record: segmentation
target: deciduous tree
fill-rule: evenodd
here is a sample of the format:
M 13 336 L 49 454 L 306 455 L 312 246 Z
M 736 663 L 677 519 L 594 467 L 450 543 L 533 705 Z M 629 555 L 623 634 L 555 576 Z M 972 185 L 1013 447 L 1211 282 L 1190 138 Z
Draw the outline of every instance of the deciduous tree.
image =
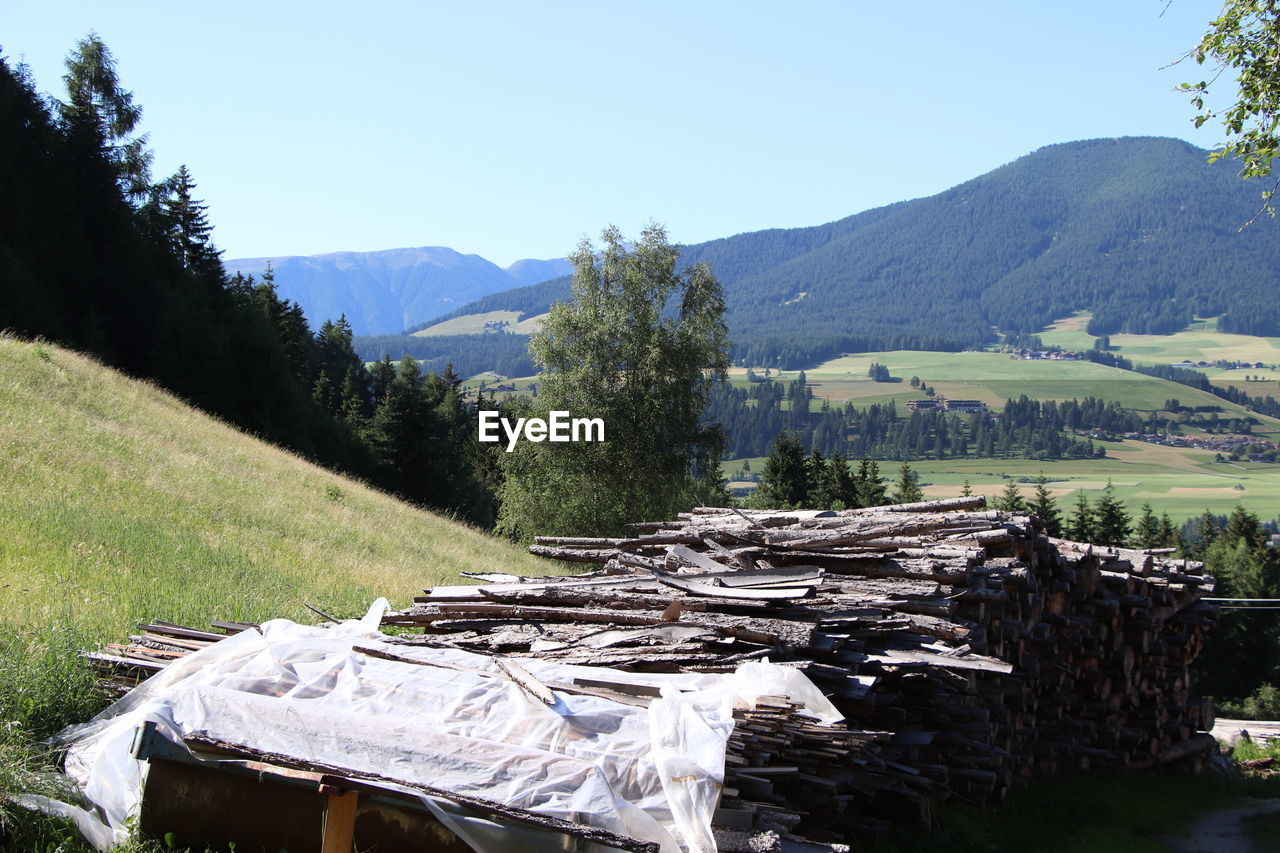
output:
M 552 410 L 567 410 L 575 417 L 602 418 L 606 429 L 604 442 L 522 442 L 504 460 L 507 472 L 498 529 L 523 540 L 536 534 L 622 534 L 625 523 L 648 518 L 666 518 L 701 501 L 726 501 L 719 469 L 724 441 L 720 429 L 701 420 L 712 387 L 726 376 L 730 356 L 721 286 L 705 263 L 679 269 L 679 248 L 669 242 L 664 228 L 652 223 L 630 251 L 616 227 L 605 230 L 600 252 L 585 240 L 573 256 L 572 300 L 554 305 L 540 331 L 531 338 L 530 352 L 540 367 L 540 391 L 531 413 L 542 417 Z

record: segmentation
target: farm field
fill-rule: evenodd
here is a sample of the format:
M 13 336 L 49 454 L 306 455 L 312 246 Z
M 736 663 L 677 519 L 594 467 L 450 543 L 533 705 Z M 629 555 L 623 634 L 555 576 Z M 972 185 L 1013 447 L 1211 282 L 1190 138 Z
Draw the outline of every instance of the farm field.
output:
M 497 310 L 488 312 L 461 316 L 450 319 L 413 333 L 415 337 L 448 335 L 481 334 L 486 331 L 485 323 L 508 322 L 507 333 L 530 334 L 538 329 L 546 315 L 539 315 L 520 320 L 520 312 L 503 310 Z
M 1091 396 L 1139 410 L 1160 410 L 1169 398 L 1177 398 L 1183 406 L 1217 406 L 1223 410 L 1223 417 L 1253 416 L 1262 423 L 1254 431 L 1261 436 L 1280 436 L 1280 421 L 1247 412 L 1243 408 L 1202 391 L 1160 379 L 1084 361 L 1043 361 L 1016 359 L 1006 354 L 986 352 L 945 353 L 922 351 L 892 351 L 841 356 L 804 371 L 816 398 L 838 403 L 853 400 L 857 406 L 894 400 L 901 410 L 907 401 L 924 396 L 910 387 L 909 378 L 917 376 L 939 394 L 952 399 L 978 399 L 998 409 L 1006 399 L 1024 394 L 1034 399 L 1061 400 Z M 870 365 L 877 362 L 886 365 L 899 383 L 877 383 L 866 376 Z M 736 385 L 747 385 L 746 368 L 734 368 L 729 376 Z M 796 379 L 801 371 L 770 371 L 773 378 L 789 381 Z
M 1139 363 L 1156 364 L 1172 364 L 1184 361 L 1212 363 L 1217 360 L 1259 362 L 1267 366 L 1265 370 L 1224 370 L 1220 368 L 1203 368 L 1212 379 L 1224 375 L 1262 374 L 1273 381 L 1280 378 L 1272 366 L 1280 365 L 1280 338 L 1251 336 L 1218 332 L 1216 318 L 1197 320 L 1187 329 L 1171 335 L 1149 335 L 1115 334 L 1110 336 L 1111 351 Z M 1045 345 L 1071 350 L 1091 349 L 1096 339 L 1084 330 L 1091 316 L 1081 313 L 1054 323 L 1038 335 Z
M 1206 511 L 1227 514 L 1238 502 L 1264 519 L 1280 517 L 1280 465 L 1215 463 L 1213 451 L 1166 447 L 1139 441 L 1106 442 L 1106 459 L 1047 461 L 1020 459 L 917 460 L 912 462 L 928 498 L 958 496 L 966 478 L 975 493 L 997 496 L 1011 479 L 1033 481 L 1042 471 L 1049 480 L 1049 489 L 1066 512 L 1080 489 L 1093 501 L 1111 479 L 1115 493 L 1135 513 L 1143 503 L 1151 503 L 1156 513 L 1167 512 L 1176 523 Z M 880 475 L 891 482 L 896 478 L 901 462 L 881 461 Z M 743 460 L 729 460 L 721 468 L 727 477 L 739 472 Z M 753 473 L 763 471 L 763 458 L 748 459 Z M 1027 495 L 1035 486 L 1026 484 L 1022 492 Z

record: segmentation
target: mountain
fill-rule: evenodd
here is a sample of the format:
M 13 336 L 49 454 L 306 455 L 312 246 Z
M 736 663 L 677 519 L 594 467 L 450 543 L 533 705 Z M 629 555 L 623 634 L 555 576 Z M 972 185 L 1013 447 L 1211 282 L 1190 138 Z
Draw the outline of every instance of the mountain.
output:
M 930 197 L 896 203 L 819 226 L 753 232 L 690 246 L 682 253 L 682 263 L 708 262 L 724 286 L 737 360 L 799 366 L 842 352 L 908 349 L 958 350 L 992 342 L 998 331 L 1028 334 L 1080 309 L 1093 312 L 1092 332 L 1168 333 L 1182 328 L 1196 316 L 1223 316 L 1222 330 L 1280 336 L 1280 248 L 1275 223 L 1264 219 L 1242 231 L 1239 227 L 1260 208 L 1260 184 L 1240 180 L 1232 163 L 1207 164 L 1207 152 L 1177 139 L 1121 138 L 1071 142 L 1045 147 L 987 174 Z M 569 294 L 567 278 L 485 296 L 448 316 L 508 309 L 532 317 Z
M 572 264 L 566 259 L 552 259 L 546 260 L 524 259 L 515 262 L 504 269 L 520 286 L 533 284 L 567 275 L 572 272 Z
M 462 254 L 448 247 L 421 247 L 368 252 L 341 252 L 321 255 L 231 259 L 223 262 L 228 272 L 260 276 L 270 263 L 280 296 L 300 304 L 313 328 L 344 314 L 356 334 L 393 334 L 451 311 L 468 302 L 496 292 L 565 274 L 569 268 L 568 261 L 527 259 L 515 262 L 506 270 L 475 254 Z

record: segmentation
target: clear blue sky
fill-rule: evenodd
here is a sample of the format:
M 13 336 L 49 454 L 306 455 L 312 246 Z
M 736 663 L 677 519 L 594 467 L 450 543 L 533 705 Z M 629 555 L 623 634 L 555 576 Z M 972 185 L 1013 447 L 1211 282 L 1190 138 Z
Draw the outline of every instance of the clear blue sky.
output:
M 521 257 L 562 257 L 584 236 L 615 222 L 630 237 L 650 218 L 666 224 L 673 240 L 690 243 L 757 229 L 818 224 L 886 203 L 933 194 L 1051 143 L 1102 136 L 1173 135 L 1207 148 L 1222 141 L 1216 127 L 1193 131 L 1187 99 L 1171 91 L 1176 84 L 1203 76 L 1192 63 L 1161 71 L 1193 46 L 1221 5 L 1217 0 L 1078 0 L 1069 3 L 1003 2 L 889 4 L 878 2 L 509 2 L 229 2 L 209 3 L 0 0 L 0 45 L 8 59 L 27 61 L 41 89 L 61 95 L 62 59 L 78 38 L 95 29 L 115 53 L 122 84 L 136 94 L 161 176 L 189 164 L 228 258 L 444 244 L 505 265 Z

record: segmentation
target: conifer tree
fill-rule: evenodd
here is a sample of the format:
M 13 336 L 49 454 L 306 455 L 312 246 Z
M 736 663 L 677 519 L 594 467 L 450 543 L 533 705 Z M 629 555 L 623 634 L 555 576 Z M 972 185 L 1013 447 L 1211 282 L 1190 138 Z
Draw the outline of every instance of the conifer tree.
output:
M 918 503 L 924 499 L 923 493 L 917 482 L 917 476 L 910 467 L 909 463 L 904 461 L 901 466 L 898 480 L 896 484 L 893 499 L 896 504 Z
M 849 467 L 848 461 L 842 452 L 836 450 L 827 461 L 827 490 L 832 499 L 832 508 L 847 509 L 853 509 L 860 507 L 856 481 Z
M 1058 537 L 1062 536 L 1062 514 L 1057 502 L 1047 488 L 1047 479 L 1042 471 L 1037 479 L 1035 491 L 1028 508 L 1031 513 L 1039 518 L 1044 525 L 1049 536 Z
M 95 138 L 113 169 L 120 187 L 130 199 L 141 200 L 150 190 L 150 166 L 153 154 L 145 148 L 147 136 L 131 137 L 141 118 L 141 108 L 135 104 L 131 92 L 121 87 L 116 71 L 116 62 L 110 50 L 96 33 L 91 32 L 66 56 L 64 80 L 69 100 L 57 104 L 61 117 L 75 134 Z
M 812 450 L 806 462 L 806 467 L 808 491 L 805 501 L 805 507 L 813 509 L 829 509 L 835 499 L 830 492 L 829 473 L 827 460 L 816 445 Z
M 1009 513 L 1022 513 L 1027 511 L 1026 502 L 1021 493 L 1017 481 L 1009 480 L 1001 494 L 995 501 L 996 508 Z
M 884 506 L 887 502 L 886 489 L 880 475 L 877 461 L 863 456 L 860 462 L 858 471 L 855 477 L 855 484 L 859 507 L 865 507 Z
M 969 480 L 966 478 L 963 482 L 961 493 L 961 497 L 971 497 L 974 493 Z
M 1221 532 L 1216 518 L 1207 508 L 1197 521 L 1196 530 L 1198 541 L 1191 547 L 1189 556 L 1193 559 L 1203 560 Z
M 1135 525 L 1133 535 L 1133 544 L 1137 547 L 1143 549 L 1161 547 L 1160 530 L 1160 521 L 1155 517 L 1153 509 L 1150 503 L 1144 503 L 1140 509 L 1140 513 Z
M 777 436 L 764 463 L 760 483 L 753 496 L 752 505 L 761 508 L 775 508 L 788 509 L 805 507 L 810 490 L 810 469 L 799 440 L 793 433 L 784 431 Z
M 1123 503 L 1114 497 L 1114 487 L 1109 479 L 1094 507 L 1094 534 L 1098 544 L 1113 546 L 1123 545 L 1128 539 L 1131 525 L 1129 516 Z
M 1066 530 L 1071 539 L 1078 542 L 1089 543 L 1094 540 L 1096 531 L 1094 511 L 1086 495 L 1083 490 L 1078 490 L 1075 508 Z
M 192 196 L 196 185 L 186 165 L 182 165 L 178 172 L 156 187 L 160 219 L 167 242 L 183 269 L 219 280 L 223 274 L 220 258 L 221 252 L 212 244 L 212 228 L 207 219 L 207 205 Z
M 1181 548 L 1182 543 L 1177 529 L 1173 524 L 1167 512 L 1163 512 L 1160 518 L 1158 540 L 1159 547 L 1168 548 Z

